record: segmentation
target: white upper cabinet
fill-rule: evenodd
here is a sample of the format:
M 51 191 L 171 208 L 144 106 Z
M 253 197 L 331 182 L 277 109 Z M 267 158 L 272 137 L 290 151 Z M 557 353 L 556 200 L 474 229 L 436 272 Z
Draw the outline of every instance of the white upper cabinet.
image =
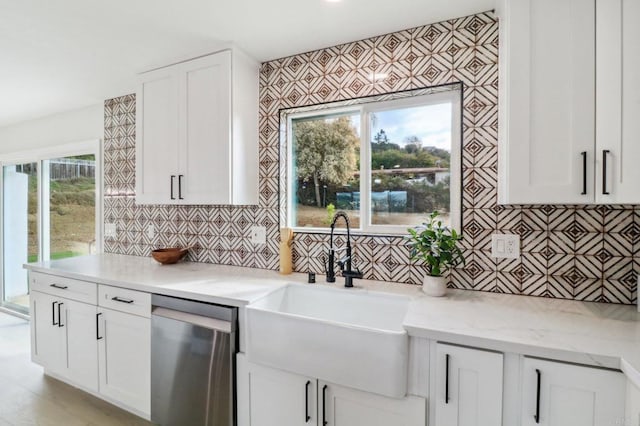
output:
M 596 137 L 597 143 L 596 192 L 596 199 L 604 203 L 629 204 L 640 202 L 640 192 L 637 187 L 640 180 L 640 168 L 636 165 L 640 159 L 640 82 L 637 77 L 640 70 L 640 28 L 637 23 L 640 18 L 640 0 L 597 0 L 596 30 L 598 36 L 596 40 Z
M 640 17 L 638 0 L 511 0 L 502 2 L 500 13 L 501 36 L 500 163 L 500 202 L 514 204 L 549 203 L 564 204 L 613 203 L 640 203 L 640 193 L 631 187 L 640 177 L 640 169 L 632 167 L 640 158 L 640 144 L 632 143 L 639 131 L 640 97 L 639 83 L 634 76 L 640 68 L 639 31 L 633 23 Z
M 502 203 L 585 203 L 593 200 L 593 171 L 595 87 L 595 26 L 595 0 L 506 0 L 500 13 L 501 37 L 500 164 L 501 170 L 500 193 Z M 583 163 L 586 155 L 587 168 Z
M 237 50 L 231 49 L 141 74 L 137 98 L 136 199 L 139 204 L 208 204 L 232 205 L 258 204 L 258 64 Z

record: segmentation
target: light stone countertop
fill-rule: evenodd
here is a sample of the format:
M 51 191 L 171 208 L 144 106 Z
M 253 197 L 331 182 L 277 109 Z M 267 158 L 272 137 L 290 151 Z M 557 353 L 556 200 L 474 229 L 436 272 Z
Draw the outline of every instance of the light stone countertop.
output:
M 458 344 L 603 367 L 621 369 L 636 386 L 640 387 L 640 313 L 632 306 L 455 290 L 449 290 L 447 297 L 435 298 L 424 295 L 419 286 L 367 280 L 355 280 L 355 289 L 346 291 L 372 291 L 409 295 L 412 299 L 404 323 L 409 335 Z M 307 275 L 300 273 L 282 275 L 275 271 L 200 263 L 183 262 L 173 265 L 160 265 L 151 258 L 111 254 L 103 254 L 68 259 L 27 264 L 27 269 L 136 290 L 241 307 L 289 283 L 306 283 Z M 340 288 L 343 280 L 338 276 L 336 283 L 329 286 Z M 317 275 L 317 283 L 324 286 L 324 276 Z

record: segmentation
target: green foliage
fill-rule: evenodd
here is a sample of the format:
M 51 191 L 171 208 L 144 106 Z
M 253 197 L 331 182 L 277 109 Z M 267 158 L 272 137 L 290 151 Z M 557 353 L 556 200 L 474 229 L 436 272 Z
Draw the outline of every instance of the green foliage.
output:
M 431 276 L 441 276 L 447 269 L 464 263 L 464 258 L 462 252 L 456 243 L 463 238 L 453 229 L 442 225 L 441 221 L 437 219 L 438 211 L 433 211 L 429 217 L 429 221 L 424 223 L 420 226 L 407 229 L 410 235 L 406 237 L 408 240 L 408 245 L 411 249 L 410 254 L 412 260 L 421 259 L 428 265 Z
M 373 138 L 373 142 L 378 145 L 385 144 L 389 142 L 389 139 L 384 130 L 385 129 L 381 129 Z
M 57 260 L 66 258 L 79 256 L 83 254 L 79 252 L 68 250 L 64 251 L 56 252 L 50 254 L 50 260 Z M 29 254 L 28 257 L 27 262 L 30 263 L 38 261 L 38 254 Z
M 448 167 L 449 161 L 450 160 L 435 156 L 424 149 L 407 152 L 407 150 L 393 149 L 378 151 L 372 151 L 371 155 L 372 169 L 392 169 L 398 166 L 401 168 L 414 168 L 433 167 L 437 166 L 442 167 Z
M 349 117 L 342 116 L 336 119 L 326 120 L 317 119 L 298 122 L 294 122 L 293 129 L 296 165 L 296 175 L 305 181 L 312 181 L 315 188 L 315 195 L 317 207 L 322 207 L 319 188 L 321 182 L 333 184 L 340 184 L 346 182 L 356 169 L 359 140 L 356 130 L 353 126 Z
M 330 225 L 333 219 L 334 215 L 336 211 L 334 204 L 330 203 L 326 206 L 327 216 L 324 222 L 328 225 Z

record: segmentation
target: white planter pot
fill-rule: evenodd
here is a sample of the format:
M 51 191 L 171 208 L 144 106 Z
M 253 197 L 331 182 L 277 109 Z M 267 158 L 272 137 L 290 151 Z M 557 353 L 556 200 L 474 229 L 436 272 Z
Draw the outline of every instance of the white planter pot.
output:
M 440 297 L 445 296 L 447 287 L 446 286 L 446 278 L 441 276 L 439 277 L 427 275 L 423 279 L 423 284 L 422 288 L 423 292 L 429 296 L 436 297 Z

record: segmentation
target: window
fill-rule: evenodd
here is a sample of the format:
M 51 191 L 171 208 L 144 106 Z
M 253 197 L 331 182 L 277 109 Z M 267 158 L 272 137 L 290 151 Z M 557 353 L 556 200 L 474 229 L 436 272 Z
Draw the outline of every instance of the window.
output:
M 460 91 L 450 87 L 442 91 L 395 99 L 373 100 L 369 99 L 350 105 L 332 104 L 303 111 L 299 109 L 285 112 L 287 127 L 288 169 L 288 193 L 287 216 L 288 226 L 308 230 L 326 230 L 335 211 L 344 209 L 350 217 L 352 228 L 368 233 L 405 234 L 408 227 L 422 223 L 433 210 L 438 210 L 444 222 L 458 228 L 460 223 L 460 144 Z
M 94 253 L 100 250 L 99 227 L 101 214 L 100 206 L 99 141 L 94 141 L 45 150 L 21 153 L 2 159 L 1 211 L 2 223 L 2 252 L 0 292 L 0 307 L 27 314 L 29 306 L 29 287 L 26 270 L 21 266 L 28 262 L 53 260 Z

